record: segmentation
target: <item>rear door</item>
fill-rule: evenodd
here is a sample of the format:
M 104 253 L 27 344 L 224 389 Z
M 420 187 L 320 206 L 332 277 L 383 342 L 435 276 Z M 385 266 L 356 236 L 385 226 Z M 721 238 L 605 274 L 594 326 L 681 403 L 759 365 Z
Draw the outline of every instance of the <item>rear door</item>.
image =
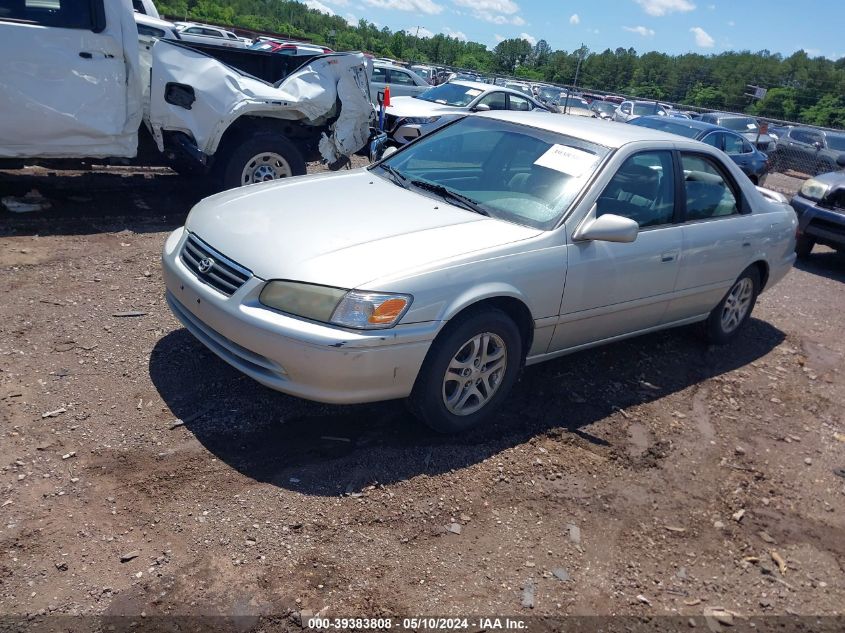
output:
M 134 156 L 137 149 L 137 133 L 141 116 L 141 86 L 138 67 L 138 37 L 130 3 L 95 0 L 17 0 L 0 4 L 0 157 L 75 157 Z
M 666 313 L 665 322 L 672 322 L 707 314 L 714 308 L 747 265 L 762 240 L 761 224 L 753 214 L 743 197 L 739 186 L 718 158 L 708 154 L 684 151 L 680 153 L 682 184 L 683 251 L 675 296 Z

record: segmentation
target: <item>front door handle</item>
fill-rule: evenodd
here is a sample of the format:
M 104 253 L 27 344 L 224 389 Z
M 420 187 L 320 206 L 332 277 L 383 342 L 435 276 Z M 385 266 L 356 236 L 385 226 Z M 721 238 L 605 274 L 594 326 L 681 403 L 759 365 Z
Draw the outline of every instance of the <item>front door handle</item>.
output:
M 662 253 L 661 258 L 661 262 L 664 263 L 675 261 L 678 255 L 678 250 L 669 251 Z
M 745 247 L 750 247 L 752 242 L 752 238 L 749 236 L 744 236 L 742 242 L 742 246 Z

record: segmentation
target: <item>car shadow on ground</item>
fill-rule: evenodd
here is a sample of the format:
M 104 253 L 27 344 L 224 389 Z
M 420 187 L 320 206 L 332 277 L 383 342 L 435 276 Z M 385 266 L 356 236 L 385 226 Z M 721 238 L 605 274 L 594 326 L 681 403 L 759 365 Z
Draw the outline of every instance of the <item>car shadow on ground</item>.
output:
M 809 256 L 795 261 L 795 267 L 805 272 L 827 278 L 836 281 L 845 283 L 845 252 L 840 252 L 829 249 L 820 250 L 817 246 L 815 251 Z
M 153 383 L 172 412 L 212 454 L 248 477 L 306 494 L 331 496 L 357 492 L 372 484 L 392 484 L 423 474 L 433 475 L 470 466 L 539 435 L 570 436 L 573 441 L 588 442 L 599 448 L 608 442 L 593 435 L 587 427 L 620 409 L 652 401 L 748 364 L 765 355 L 785 339 L 784 333 L 767 323 L 752 318 L 736 343 L 723 347 L 707 347 L 694 327 L 662 332 L 590 350 L 528 368 L 501 410 L 488 425 L 458 436 L 440 436 L 428 430 L 409 414 L 401 401 L 351 406 L 327 406 L 286 396 L 262 386 L 231 368 L 181 328 L 161 338 L 151 354 L 149 368 Z
M 207 192 L 207 186 L 198 179 L 186 179 L 165 168 L 158 168 L 142 171 L 119 168 L 100 168 L 90 171 L 50 171 L 40 168 L 11 171 L 0 171 L 0 190 L 3 198 L 10 197 L 17 201 L 35 204 L 36 210 L 16 214 L 0 205 L 0 236 L 57 235 L 84 235 L 119 231 L 127 229 L 137 233 L 155 232 L 173 229 L 183 224 L 188 212 Z

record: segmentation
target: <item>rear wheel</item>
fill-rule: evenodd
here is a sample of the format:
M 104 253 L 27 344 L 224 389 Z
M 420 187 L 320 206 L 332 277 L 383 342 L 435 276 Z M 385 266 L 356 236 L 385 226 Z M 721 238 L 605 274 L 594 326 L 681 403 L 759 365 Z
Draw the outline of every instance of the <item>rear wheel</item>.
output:
M 815 240 L 805 235 L 800 235 L 797 239 L 795 248 L 796 256 L 801 259 L 806 258 L 810 255 L 815 245 Z
M 725 344 L 733 338 L 747 321 L 753 309 L 760 290 L 760 273 L 755 265 L 745 270 L 735 282 L 722 300 L 712 311 L 706 323 L 708 339 L 714 344 Z
M 515 381 L 523 360 L 522 338 L 516 324 L 501 310 L 490 308 L 461 315 L 437 338 L 421 369 L 409 401 L 411 411 L 433 429 L 442 433 L 455 433 L 467 430 L 489 418 L 506 397 Z
M 217 150 L 223 154 L 217 158 L 217 163 L 215 167 L 216 175 L 222 189 L 229 189 L 245 185 L 276 180 L 306 174 L 306 164 L 301 154 L 294 144 L 285 137 L 266 133 L 241 138 L 240 143 L 236 140 Z

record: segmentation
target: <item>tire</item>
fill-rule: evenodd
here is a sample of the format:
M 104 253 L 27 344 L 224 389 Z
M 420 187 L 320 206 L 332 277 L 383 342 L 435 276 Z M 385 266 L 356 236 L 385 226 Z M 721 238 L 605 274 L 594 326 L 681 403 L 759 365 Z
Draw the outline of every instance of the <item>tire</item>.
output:
M 523 363 L 523 343 L 518 327 L 508 315 L 494 307 L 466 312 L 450 322 L 436 339 L 423 364 L 408 402 L 412 412 L 433 430 L 445 434 L 460 433 L 478 425 L 495 413 L 512 388 Z M 480 357 L 482 350 L 477 345 L 486 342 L 486 354 L 496 354 L 495 358 L 486 362 L 486 373 Z M 461 371 L 470 373 L 465 376 L 456 372 L 463 363 L 467 364 Z M 500 358 L 504 360 L 502 368 L 499 363 Z
M 743 327 L 752 313 L 761 285 L 759 270 L 756 266 L 751 266 L 741 274 L 723 298 L 710 314 L 706 322 L 706 331 L 708 340 L 713 344 L 722 345 L 732 340 Z
M 815 240 L 812 238 L 805 235 L 802 235 L 797 238 L 795 250 L 797 258 L 802 259 L 809 257 L 815 245 Z
M 250 184 L 306 174 L 306 165 L 302 155 L 294 144 L 283 136 L 265 132 L 236 138 L 227 143 L 218 150 L 222 155 L 216 159 L 214 171 L 215 179 L 221 190 L 230 189 Z

